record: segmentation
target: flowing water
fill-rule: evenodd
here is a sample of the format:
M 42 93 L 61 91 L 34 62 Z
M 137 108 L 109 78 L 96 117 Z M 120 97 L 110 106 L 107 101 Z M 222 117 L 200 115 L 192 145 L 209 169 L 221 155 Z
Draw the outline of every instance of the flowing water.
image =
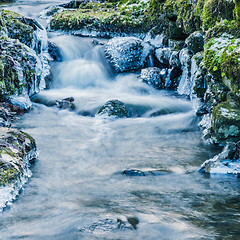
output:
M 122 74 L 114 76 L 104 57 L 102 45 L 94 46 L 91 38 L 80 38 L 72 36 L 51 34 L 51 39 L 61 50 L 64 61 L 51 64 L 53 79 L 51 89 L 43 91 L 32 99 L 35 101 L 33 110 L 23 116 L 17 125 L 36 139 L 39 151 L 39 158 L 31 168 L 33 175 L 18 198 L 11 206 L 0 213 L 0 239 L 106 239 L 225 239 L 238 240 L 240 235 L 240 180 L 230 176 L 206 176 L 199 173 L 198 169 L 203 162 L 213 156 L 215 150 L 203 143 L 200 132 L 197 126 L 198 121 L 190 101 L 166 91 L 158 91 L 138 81 L 136 74 Z M 133 118 L 123 119 L 109 119 L 95 116 L 98 109 L 107 101 L 113 99 L 122 100 L 131 110 Z M 40 10 L 62 1 L 30 1 L 24 0 L 10 4 L 7 8 L 38 19 Z M 61 110 L 54 106 L 55 101 L 67 97 L 74 97 L 75 110 Z M 137 176 L 130 176 L 122 172 L 133 169 L 139 170 Z

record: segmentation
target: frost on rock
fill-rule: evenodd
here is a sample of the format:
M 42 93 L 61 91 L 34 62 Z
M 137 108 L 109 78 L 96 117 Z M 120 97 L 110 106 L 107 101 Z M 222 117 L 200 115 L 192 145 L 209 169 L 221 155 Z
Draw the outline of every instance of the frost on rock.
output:
M 150 67 L 148 68 L 142 69 L 141 71 L 140 78 L 139 76 L 140 81 L 144 82 L 152 86 L 157 89 L 162 89 L 164 86 L 164 78 L 162 78 L 161 70 L 162 72 L 162 70 L 156 67 Z
M 160 63 L 164 64 L 165 65 L 169 65 L 170 58 L 171 54 L 171 49 L 169 48 L 158 48 L 160 49 L 156 49 L 155 55 Z
M 129 114 L 127 108 L 124 103 L 118 100 L 111 100 L 107 102 L 98 110 L 96 116 L 101 116 L 105 117 L 105 116 L 109 117 L 120 118 L 124 118 L 129 117 Z
M 235 144 L 233 143 L 228 143 L 220 154 L 216 155 L 215 157 L 204 162 L 201 167 L 200 171 L 203 172 L 211 174 L 232 174 L 239 175 L 240 173 L 240 142 L 239 142 Z
M 185 48 L 181 50 L 179 54 L 179 58 L 182 68 L 182 74 L 177 91 L 178 91 L 178 94 L 183 95 L 190 95 L 192 91 L 191 71 L 191 55 L 187 48 Z
M 29 168 L 30 164 L 36 159 L 37 155 L 36 144 L 33 138 L 29 135 L 21 131 L 6 128 L 2 127 L 0 130 L 0 139 L 1 143 L 0 150 L 0 211 L 14 200 L 19 193 L 19 191 L 31 175 L 32 174 Z
M 106 44 L 105 49 L 105 53 L 107 57 L 107 58 L 117 73 L 118 72 L 123 72 L 130 71 L 138 69 L 143 66 L 150 52 L 151 48 L 149 44 L 145 43 L 140 39 L 133 37 L 117 37 L 112 39 Z

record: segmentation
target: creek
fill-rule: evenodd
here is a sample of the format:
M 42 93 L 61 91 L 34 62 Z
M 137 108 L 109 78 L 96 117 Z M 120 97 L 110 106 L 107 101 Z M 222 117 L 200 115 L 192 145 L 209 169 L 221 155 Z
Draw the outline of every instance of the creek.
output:
M 237 240 L 240 235 L 240 181 L 237 177 L 216 175 L 209 177 L 198 172 L 201 164 L 215 154 L 217 150 L 203 142 L 201 132 L 198 126 L 198 119 L 194 111 L 192 103 L 186 98 L 178 96 L 170 91 L 157 90 L 139 81 L 136 73 L 127 73 L 114 76 L 104 56 L 102 46 L 92 44 L 93 39 L 49 33 L 49 37 L 62 51 L 64 61 L 51 63 L 53 81 L 50 89 L 40 92 L 34 99 L 33 110 L 24 115 L 16 126 L 31 134 L 36 140 L 39 152 L 39 158 L 31 168 L 33 174 L 18 198 L 13 204 L 0 213 L 0 239 L 32 239 L 36 240 L 51 239 L 167 239 L 173 240 L 188 239 L 226 239 Z M 3 7 L 34 18 L 46 26 L 45 20 L 39 17 L 41 11 L 49 6 L 65 2 L 44 0 L 35 1 L 21 0 Z M 132 107 L 133 118 L 117 119 L 94 117 L 97 111 L 107 100 L 117 99 Z M 73 111 L 59 109 L 51 103 L 67 97 L 73 97 L 75 107 Z M 138 170 L 135 175 L 123 174 L 124 170 Z M 152 117 L 155 112 L 165 112 L 161 115 Z M 96 39 L 102 43 L 107 40 Z

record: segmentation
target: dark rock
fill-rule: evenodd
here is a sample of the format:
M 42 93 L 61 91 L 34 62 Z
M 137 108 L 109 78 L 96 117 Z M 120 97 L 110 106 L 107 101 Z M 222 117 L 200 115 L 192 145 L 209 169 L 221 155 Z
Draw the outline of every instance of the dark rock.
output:
M 125 170 L 121 173 L 127 176 L 145 176 L 145 173 L 142 171 L 134 169 L 130 169 L 132 170 Z
M 48 45 L 48 52 L 54 61 L 62 62 L 61 61 L 63 60 L 63 56 L 60 49 L 57 46 L 54 42 L 50 42 L 49 40 Z
M 182 73 L 181 69 L 177 68 L 171 68 L 173 69 L 169 69 L 168 72 L 167 79 L 165 81 L 165 88 L 169 90 L 176 90 L 179 84 L 180 78 Z
M 124 103 L 118 100 L 111 100 L 107 102 L 98 110 L 98 111 L 96 115 L 101 116 L 109 116 L 113 117 L 122 118 L 129 117 L 129 114 L 127 108 L 124 104 Z
M 200 106 L 197 110 L 196 115 L 198 116 L 202 116 L 208 113 L 209 113 L 207 109 L 206 110 L 206 106 L 202 105 L 204 106 Z
M 188 50 L 194 54 L 196 54 L 196 53 L 201 51 L 205 48 L 203 48 L 204 44 L 204 39 L 203 35 L 199 32 L 195 32 L 191 34 L 186 40 L 186 42 Z

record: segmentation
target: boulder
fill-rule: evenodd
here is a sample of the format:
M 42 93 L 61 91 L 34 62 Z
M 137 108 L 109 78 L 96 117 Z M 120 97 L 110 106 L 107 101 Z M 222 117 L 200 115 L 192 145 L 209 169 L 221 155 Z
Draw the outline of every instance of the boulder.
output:
M 111 100 L 107 102 L 98 110 L 98 111 L 96 115 L 99 116 L 106 116 L 120 118 L 125 118 L 129 117 L 129 114 L 127 108 L 124 103 L 118 100 Z
M 17 40 L 13 40 L 8 38 L 3 38 L 5 39 L 0 39 L 0 49 L 1 53 L 0 58 L 0 98 L 1 100 L 5 99 L 9 96 L 14 95 L 26 94 L 30 96 L 34 94 L 39 91 L 39 85 L 41 81 L 42 65 L 39 58 L 34 51 L 25 45 L 21 43 Z
M 160 63 L 165 65 L 169 65 L 169 62 L 171 54 L 171 49 L 169 48 L 158 48 L 160 49 L 156 49 L 155 54 L 156 57 Z
M 29 165 L 34 162 L 37 156 L 37 152 L 35 140 L 28 134 L 18 130 L 1 127 L 0 130 L 0 187 L 0 209 L 4 208 L 7 202 L 11 201 L 15 198 L 22 186 L 31 175 L 31 172 L 29 168 Z
M 214 133 L 219 141 L 225 141 L 229 140 L 234 141 L 238 141 L 240 138 L 240 110 L 239 106 L 236 105 L 229 101 L 227 101 L 217 105 L 213 110 L 212 125 Z
M 204 39 L 203 35 L 199 32 L 195 32 L 191 34 L 186 40 L 186 42 L 185 40 L 188 50 L 194 54 L 196 54 L 196 53 L 201 51 L 205 48 L 203 48 L 204 44 Z
M 164 80 L 161 76 L 161 69 L 160 69 L 156 67 L 151 67 L 140 70 L 142 71 L 139 77 L 140 81 L 144 82 L 152 86 L 157 89 L 162 89 L 164 86 Z
M 107 58 L 112 66 L 116 72 L 121 72 L 132 71 L 140 68 L 143 67 L 146 60 L 149 54 L 151 49 L 150 45 L 145 43 L 140 39 L 133 37 L 118 37 L 111 39 L 105 46 L 105 53 Z

